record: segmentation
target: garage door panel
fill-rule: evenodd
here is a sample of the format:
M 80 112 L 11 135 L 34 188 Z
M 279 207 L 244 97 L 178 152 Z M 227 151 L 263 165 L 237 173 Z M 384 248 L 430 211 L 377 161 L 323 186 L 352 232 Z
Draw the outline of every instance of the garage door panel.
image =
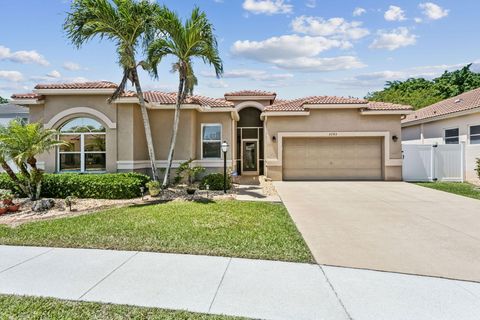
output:
M 378 180 L 382 179 L 382 140 L 379 138 L 285 138 L 283 145 L 283 172 L 284 180 Z

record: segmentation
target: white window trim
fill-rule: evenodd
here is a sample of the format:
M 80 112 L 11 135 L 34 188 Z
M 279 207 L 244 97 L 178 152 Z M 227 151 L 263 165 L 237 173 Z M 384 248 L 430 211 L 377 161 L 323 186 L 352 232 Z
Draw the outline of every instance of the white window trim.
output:
M 73 133 L 65 132 L 61 132 L 59 135 L 60 138 L 63 135 L 80 135 L 80 151 L 60 151 L 60 147 L 57 147 L 57 164 L 56 168 L 58 173 L 102 173 L 107 171 L 105 170 L 95 170 L 87 171 L 85 165 L 85 154 L 105 154 L 106 157 L 106 151 L 89 151 L 85 152 L 84 146 L 85 135 L 104 135 L 106 143 L 106 132 L 77 132 L 79 133 L 71 132 Z M 60 158 L 60 154 L 80 154 L 80 170 L 72 171 L 61 171 L 60 164 L 61 163 Z
M 223 127 L 221 123 L 202 123 L 201 126 L 201 130 L 200 134 L 201 140 L 201 158 L 202 160 L 206 159 L 208 160 L 223 159 L 223 153 L 220 148 L 220 157 L 209 157 L 205 158 L 203 155 L 203 146 L 204 142 L 203 137 L 203 129 L 204 127 L 215 126 L 220 126 L 220 141 L 219 139 L 220 145 L 221 145 L 223 141 Z M 206 142 L 217 142 L 217 140 L 210 140 Z
M 480 128 L 480 124 L 475 124 L 473 125 L 469 125 L 468 128 L 468 144 L 471 145 L 480 145 L 480 144 L 472 144 L 471 141 L 471 137 L 474 136 L 480 136 L 480 134 L 471 134 L 471 127 L 475 127 L 479 126 Z
M 444 128 L 443 131 L 443 138 L 444 144 L 447 144 L 447 139 L 449 139 L 455 138 L 456 137 L 458 140 L 458 144 L 460 144 L 460 128 L 458 127 L 451 127 L 449 128 Z M 454 129 L 458 130 L 458 135 L 456 136 L 448 137 L 448 138 L 446 136 L 446 131 L 449 130 L 456 130 Z

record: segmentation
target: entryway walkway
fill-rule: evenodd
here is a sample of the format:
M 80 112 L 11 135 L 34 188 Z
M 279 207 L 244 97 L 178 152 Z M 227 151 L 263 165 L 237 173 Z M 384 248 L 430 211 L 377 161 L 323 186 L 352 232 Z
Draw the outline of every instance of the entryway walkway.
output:
M 44 296 L 57 298 L 186 310 L 207 313 L 233 315 L 264 319 L 366 319 L 410 319 L 462 319 L 480 319 L 480 284 L 442 279 L 306 264 L 206 256 L 87 249 L 76 249 L 0 246 L 0 294 L 9 294 Z

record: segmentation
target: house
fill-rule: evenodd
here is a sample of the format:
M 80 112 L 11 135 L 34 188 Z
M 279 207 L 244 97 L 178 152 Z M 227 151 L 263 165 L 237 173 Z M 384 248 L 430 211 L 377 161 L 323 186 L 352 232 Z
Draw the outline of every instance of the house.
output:
M 480 88 L 478 88 L 449 99 L 444 100 L 419 110 L 406 116 L 402 123 L 402 139 L 405 144 L 424 144 L 428 145 L 443 144 L 464 144 L 463 152 L 464 166 L 464 177 L 467 181 L 476 182 L 480 182 L 476 170 L 476 159 L 480 157 Z
M 316 96 L 292 100 L 279 100 L 274 92 L 253 90 L 226 93 L 223 98 L 212 98 L 194 95 L 188 98 L 182 108 L 179 132 L 174 158 L 174 167 L 191 158 L 195 160 L 194 164 L 204 166 L 210 171 L 220 171 L 223 167 L 221 144 L 225 140 L 230 146 L 227 156 L 227 166 L 240 175 L 265 175 L 274 180 L 402 180 L 401 139 L 401 118 L 412 111 L 409 106 L 370 102 L 361 99 L 323 96 Z M 145 136 L 138 100 L 135 93 L 128 91 L 110 104 L 106 100 L 117 87 L 115 83 L 102 81 L 81 83 L 37 85 L 33 93 L 12 95 L 14 103 L 30 108 L 30 121 L 39 121 L 49 128 L 57 128 L 61 133 L 61 138 L 71 144 L 42 157 L 46 172 L 106 172 L 139 171 L 148 173 L 149 163 Z M 145 92 L 158 166 L 165 167 L 171 131 L 176 94 L 152 91 Z
M 6 125 L 12 120 L 16 119 L 20 119 L 24 121 L 28 121 L 29 112 L 28 108 L 27 108 L 17 105 L 10 103 L 6 103 L 8 104 L 0 104 L 0 125 Z

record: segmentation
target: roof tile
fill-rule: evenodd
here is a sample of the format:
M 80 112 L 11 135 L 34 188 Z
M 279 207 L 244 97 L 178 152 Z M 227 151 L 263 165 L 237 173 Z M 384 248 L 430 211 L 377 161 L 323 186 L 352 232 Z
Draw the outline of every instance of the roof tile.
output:
M 479 88 L 466 92 L 454 97 L 450 98 L 420 109 L 413 113 L 407 116 L 401 123 L 406 123 L 414 121 L 433 118 L 458 112 L 465 111 L 480 107 L 480 88 Z
M 276 94 L 275 92 L 271 92 L 259 90 L 240 90 L 242 91 L 238 91 L 226 93 L 224 94 L 225 98 L 227 96 L 276 96 Z
M 86 82 L 64 83 L 41 84 L 35 85 L 35 89 L 113 89 L 117 88 L 117 84 L 112 82 L 106 81 L 97 81 L 95 82 Z
M 41 100 L 45 97 L 44 96 L 36 94 L 37 93 L 19 93 L 11 95 L 13 96 L 10 97 L 15 100 L 30 99 L 36 99 Z

